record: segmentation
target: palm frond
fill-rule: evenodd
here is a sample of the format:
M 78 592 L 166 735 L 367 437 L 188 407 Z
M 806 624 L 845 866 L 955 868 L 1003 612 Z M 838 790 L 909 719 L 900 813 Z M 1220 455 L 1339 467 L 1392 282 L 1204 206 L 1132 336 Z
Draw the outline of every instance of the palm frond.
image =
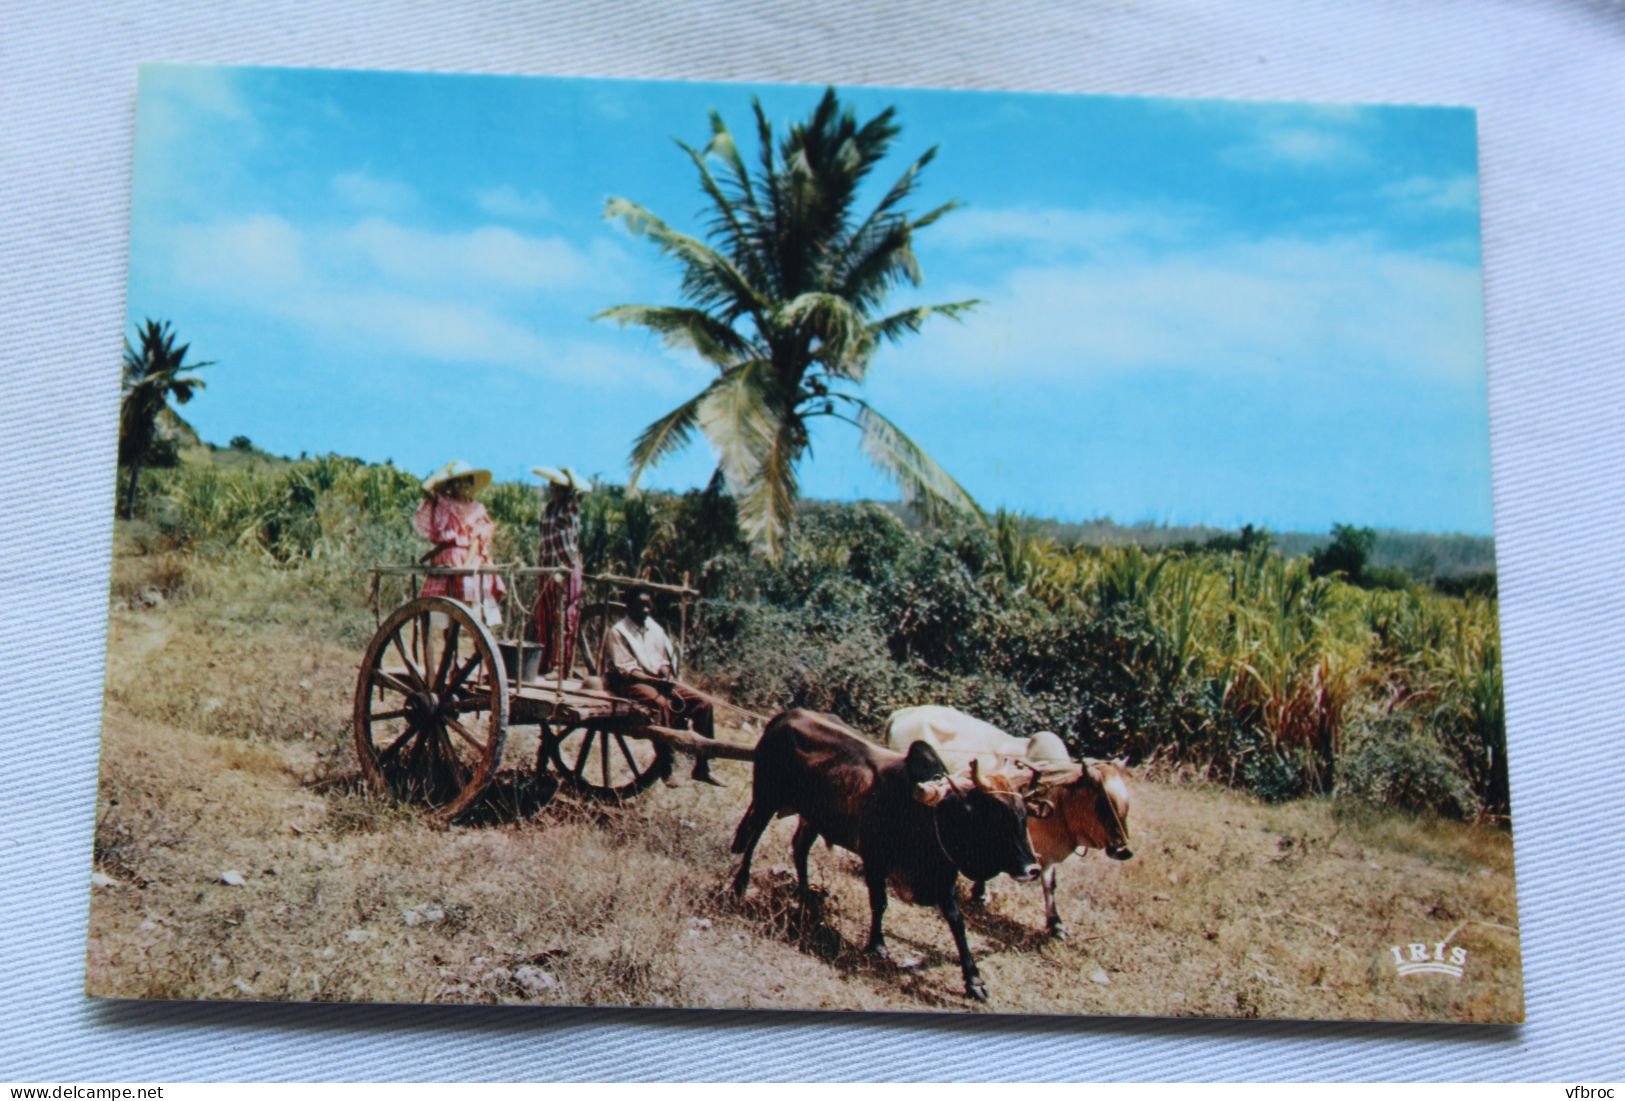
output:
M 702 310 L 684 307 L 662 307 L 642 305 L 620 305 L 605 310 L 594 316 L 593 320 L 608 320 L 623 326 L 636 325 L 649 329 L 659 335 L 667 346 L 691 348 L 711 363 L 722 364 L 733 362 L 752 353 L 749 342 L 728 324 Z
M 174 378 L 169 385 L 170 392 L 178 403 L 185 404 L 190 401 L 195 390 L 206 388 L 206 383 L 202 380 L 187 376 Z
M 697 422 L 718 453 L 718 467 L 736 504 L 741 531 L 749 541 L 771 559 L 782 554 L 783 541 L 792 519 L 797 487 L 794 467 L 805 447 L 805 429 L 800 419 L 783 415 L 771 397 L 777 383 L 770 361 L 756 360 L 743 363 L 712 384 L 699 400 Z
M 863 315 L 850 301 L 836 294 L 815 292 L 800 295 L 786 303 L 776 313 L 773 319 L 776 327 L 798 329 L 819 343 L 813 354 L 833 373 L 847 378 L 860 378 L 872 348 L 872 340 Z
M 746 211 L 754 233 L 760 234 L 762 214 L 750 176 L 733 136 L 717 111 L 713 110 L 709 114 L 712 136 L 705 149 L 705 156 L 719 158 L 727 166 L 732 177 L 731 181 L 736 190 L 738 203 Z
M 706 164 L 706 154 L 680 141 L 676 142 L 690 158 L 699 174 L 701 188 L 711 201 L 715 212 L 712 218 L 710 229 L 711 236 L 725 238 L 733 262 L 753 284 L 761 282 L 762 274 L 754 229 L 742 219 L 732 200 L 724 191 Z
M 711 389 L 707 388 L 649 425 L 636 437 L 630 455 L 631 468 L 629 478 L 628 491 L 635 494 L 641 474 L 666 456 L 682 449 L 689 441 L 696 423 L 699 406 Z
M 696 422 L 718 452 L 719 466 L 733 494 L 739 498 L 753 484 L 763 458 L 771 448 L 779 418 L 767 400 L 771 385 L 771 364 L 764 360 L 751 360 L 732 369 L 710 385 L 697 399 Z
M 892 209 L 914 190 L 921 172 L 936 157 L 937 147 L 932 147 L 909 166 L 860 225 L 844 236 L 832 266 L 836 282 L 845 283 L 850 272 L 858 265 L 856 257 L 870 248 L 876 239 L 891 234 L 899 225 L 905 232 L 910 225 L 903 216 L 891 213 Z
M 920 332 L 926 320 L 933 316 L 940 316 L 953 320 L 960 320 L 963 315 L 982 303 L 978 298 L 956 302 L 908 308 L 870 323 L 868 329 L 871 339 L 877 343 L 881 340 L 897 341 L 903 336 Z
M 911 231 L 920 229 L 929 226 L 945 215 L 959 208 L 961 204 L 956 200 L 950 200 L 920 217 L 909 222 L 909 227 Z
M 968 514 L 986 524 L 986 518 L 970 494 L 930 456 L 895 425 L 866 402 L 851 395 L 836 393 L 832 395 L 857 408 L 855 422 L 862 433 L 862 446 L 868 458 L 897 484 L 905 502 L 933 522 L 941 521 L 949 512 Z
M 679 260 L 685 268 L 683 288 L 685 294 L 700 305 L 724 308 L 736 313 L 761 311 L 766 305 L 761 295 L 728 259 L 695 238 L 675 231 L 659 218 L 637 204 L 621 198 L 607 200 L 604 215 L 607 220 L 621 220 L 631 233 L 649 238 L 664 252 Z
M 736 504 L 742 533 L 771 560 L 776 561 L 782 557 L 784 546 L 794 518 L 794 510 L 799 491 L 795 467 L 806 446 L 804 423 L 794 419 L 782 419 L 774 436 L 773 444 L 761 463 L 756 482 Z

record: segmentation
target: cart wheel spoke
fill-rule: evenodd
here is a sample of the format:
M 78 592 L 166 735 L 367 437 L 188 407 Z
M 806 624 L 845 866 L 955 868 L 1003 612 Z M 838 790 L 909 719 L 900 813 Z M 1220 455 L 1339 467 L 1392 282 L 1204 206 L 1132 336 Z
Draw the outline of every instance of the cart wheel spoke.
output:
M 398 632 L 390 636 L 390 640 L 404 664 L 410 681 L 415 690 L 424 690 L 427 686 L 422 675 L 402 644 Z
M 453 619 L 445 637 L 444 646 L 438 662 L 433 682 L 433 690 L 438 694 L 447 692 L 448 672 L 456 658 L 461 628 L 460 623 Z
M 392 741 L 379 755 L 379 764 L 387 764 L 391 762 L 405 743 L 419 733 L 419 729 L 414 725 L 409 724 L 404 732 Z
M 631 772 L 635 777 L 640 771 L 640 767 L 635 760 L 625 738 L 618 732 L 614 734 L 614 738 Z
M 381 669 L 375 669 L 372 673 L 372 681 L 382 688 L 387 688 L 403 696 L 411 696 L 415 690 L 411 685 L 392 674 Z
M 610 770 L 610 744 L 611 735 L 609 731 L 604 731 L 600 738 L 600 759 L 602 780 L 604 788 L 612 788 L 616 786 L 611 779 Z
M 470 774 L 466 764 L 457 753 L 455 747 L 447 736 L 443 727 L 436 731 L 435 739 L 437 754 L 444 768 L 450 771 L 454 782 L 460 788 L 468 783 Z
M 482 655 L 477 651 L 468 661 L 457 669 L 444 689 L 443 693 L 455 692 L 462 687 L 464 683 L 482 661 Z
M 595 732 L 588 727 L 584 732 L 582 741 L 574 764 L 570 771 L 578 777 L 584 776 L 584 764 L 590 751 Z
M 457 734 L 469 744 L 477 753 L 484 755 L 486 748 L 485 744 L 476 739 L 464 726 L 454 718 L 447 716 L 442 719 L 446 726 Z

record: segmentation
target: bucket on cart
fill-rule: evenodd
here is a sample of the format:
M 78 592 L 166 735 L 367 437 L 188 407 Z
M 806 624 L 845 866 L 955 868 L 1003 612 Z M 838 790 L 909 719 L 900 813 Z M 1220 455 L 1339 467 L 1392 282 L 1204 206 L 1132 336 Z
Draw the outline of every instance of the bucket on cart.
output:
M 532 642 L 499 641 L 497 645 L 501 653 L 507 677 L 511 684 L 540 681 L 540 661 L 542 648 L 539 644 Z

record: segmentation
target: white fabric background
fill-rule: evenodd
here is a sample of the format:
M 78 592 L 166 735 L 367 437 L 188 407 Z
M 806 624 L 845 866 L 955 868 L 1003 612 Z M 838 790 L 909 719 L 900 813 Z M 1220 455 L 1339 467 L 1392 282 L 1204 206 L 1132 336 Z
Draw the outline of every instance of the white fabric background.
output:
M 0 878 L 0 1077 L 13 1080 L 832 1077 L 1619 1079 L 1625 1042 L 1625 869 L 1617 801 L 1625 766 L 1625 669 L 1620 652 L 1625 390 L 1625 273 L 1624 8 L 1618 3 L 1085 3 L 777 0 L 750 5 L 671 0 L 504 3 L 232 2 L 68 3 L 10 0 L 0 6 L 0 706 Z M 91 1003 L 80 994 L 97 752 L 136 64 L 144 60 L 1009 89 L 1471 105 L 1480 110 L 1490 392 L 1528 1023 L 1521 1028 L 671 1012 Z

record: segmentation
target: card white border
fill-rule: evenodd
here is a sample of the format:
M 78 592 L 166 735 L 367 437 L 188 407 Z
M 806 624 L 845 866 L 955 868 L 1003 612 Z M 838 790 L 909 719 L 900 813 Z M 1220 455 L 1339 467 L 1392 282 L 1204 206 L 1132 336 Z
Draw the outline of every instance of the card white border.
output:
M 0 29 L 0 544 L 0 712 L 8 717 L 0 792 L 0 1042 L 5 1075 L 39 1080 L 837 1077 L 962 1078 L 1582 1079 L 1617 1072 L 1625 1034 L 1625 854 L 1617 806 L 1625 764 L 1625 668 L 1617 644 L 1625 618 L 1625 431 L 1625 144 L 1618 141 L 1625 11 L 1617 3 L 1109 4 L 782 0 L 737 5 L 676 0 L 439 4 L 312 0 L 275 6 L 166 0 L 118 5 L 12 0 Z M 89 1003 L 80 994 L 102 670 L 119 341 L 123 316 L 135 65 L 154 60 L 717 80 L 750 80 L 1465 105 L 1480 111 L 1491 416 L 1519 888 L 1529 1024 L 1516 1028 L 671 1012 Z

